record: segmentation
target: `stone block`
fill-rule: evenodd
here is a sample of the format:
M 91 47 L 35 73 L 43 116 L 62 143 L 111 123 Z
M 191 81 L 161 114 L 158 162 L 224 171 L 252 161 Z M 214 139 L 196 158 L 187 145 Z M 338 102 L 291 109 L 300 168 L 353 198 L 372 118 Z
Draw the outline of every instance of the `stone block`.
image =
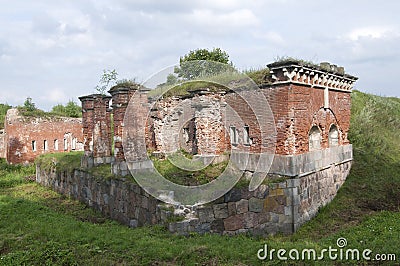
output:
M 240 201 L 236 202 L 236 211 L 238 214 L 248 212 L 249 208 L 249 204 L 248 200 L 242 199 Z
M 233 188 L 233 189 L 229 191 L 229 192 L 225 194 L 224 198 L 225 202 L 235 202 L 240 200 L 241 198 L 241 191 L 242 190 L 238 189 Z
M 174 228 L 176 233 L 180 235 L 184 235 L 188 233 L 189 223 L 188 219 L 183 221 L 177 222 L 175 224 L 175 228 Z
M 258 224 L 258 221 L 256 213 L 250 212 L 248 212 L 244 214 L 244 228 L 252 228 Z
M 222 233 L 224 230 L 224 223 L 222 219 L 217 219 L 213 221 L 212 221 L 210 225 L 210 231 L 216 233 Z
M 220 219 L 227 218 L 228 216 L 228 210 L 227 203 L 223 203 L 221 204 L 217 204 L 213 206 L 214 216 L 216 219 Z
M 209 206 L 205 207 L 202 207 L 197 209 L 197 212 L 200 223 L 211 222 L 215 219 L 213 211 L 213 208 Z
M 270 189 L 269 194 L 269 196 L 275 196 L 284 195 L 284 189 L 282 188 L 277 188 L 273 189 Z
M 136 228 L 138 225 L 138 221 L 135 219 L 133 219 L 129 221 L 129 227 L 134 228 Z
M 198 233 L 202 234 L 210 232 L 211 228 L 211 224 L 209 223 L 200 223 L 196 226 L 195 231 Z
M 231 216 L 237 214 L 236 206 L 236 202 L 228 202 L 227 204 L 228 212 L 228 216 Z
M 250 198 L 248 202 L 249 207 L 249 211 L 252 212 L 258 213 L 263 211 L 264 207 L 264 201 L 265 200 L 256 198 L 252 197 L 254 198 Z
M 271 218 L 270 213 L 266 212 L 261 212 L 263 213 L 258 213 L 257 216 L 257 222 L 258 226 L 259 224 L 263 224 L 269 222 Z
M 224 227 L 226 231 L 233 231 L 238 230 L 244 227 L 244 221 L 243 214 L 236 214 L 238 215 L 231 216 L 223 220 L 224 224 Z

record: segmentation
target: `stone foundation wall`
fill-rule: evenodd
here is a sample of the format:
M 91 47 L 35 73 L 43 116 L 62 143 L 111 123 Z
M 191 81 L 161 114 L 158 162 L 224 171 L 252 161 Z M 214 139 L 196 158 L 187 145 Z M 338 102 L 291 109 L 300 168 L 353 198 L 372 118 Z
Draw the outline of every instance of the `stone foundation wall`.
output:
M 300 178 L 292 178 L 282 182 L 269 185 L 262 185 L 254 191 L 250 192 L 247 187 L 233 189 L 223 197 L 205 206 L 198 207 L 195 212 L 195 216 L 180 222 L 169 224 L 169 230 L 180 234 L 194 231 L 202 233 L 206 232 L 227 234 L 231 235 L 248 232 L 254 235 L 265 235 L 274 234 L 279 232 L 287 234 L 295 232 L 302 224 L 315 216 L 319 208 L 324 206 L 332 200 L 341 186 L 344 182 L 351 166 L 351 161 L 336 165 L 332 165 L 322 170 L 308 174 Z
M 135 183 L 125 178 L 118 179 L 106 180 L 94 177 L 89 173 L 75 169 L 73 173 L 63 172 L 57 173 L 53 170 L 44 170 L 37 166 L 36 169 L 36 182 L 44 186 L 49 187 L 55 191 L 78 200 L 84 203 L 88 206 L 97 210 L 109 217 L 131 227 L 155 224 L 160 223 L 161 219 L 161 215 L 160 210 L 157 206 L 160 202 L 149 195 Z
M 230 235 L 247 232 L 258 235 L 265 235 L 279 233 L 293 233 L 300 225 L 309 220 L 317 213 L 318 209 L 331 201 L 344 181 L 351 167 L 351 161 L 346 161 L 341 163 L 328 165 L 322 169 L 307 173 L 300 177 L 289 178 L 282 182 L 262 185 L 255 190 L 250 192 L 247 186 L 233 189 L 223 196 L 215 201 L 202 206 L 197 206 L 190 208 L 183 206 L 172 206 L 164 204 L 148 194 L 140 187 L 128 178 L 106 180 L 93 177 L 88 173 L 77 169 L 72 173 L 58 173 L 54 171 L 44 170 L 37 166 L 36 177 L 37 182 L 60 193 L 74 198 L 101 212 L 107 216 L 131 227 L 146 225 L 165 224 L 171 232 L 182 234 L 188 234 L 189 232 L 226 234 Z

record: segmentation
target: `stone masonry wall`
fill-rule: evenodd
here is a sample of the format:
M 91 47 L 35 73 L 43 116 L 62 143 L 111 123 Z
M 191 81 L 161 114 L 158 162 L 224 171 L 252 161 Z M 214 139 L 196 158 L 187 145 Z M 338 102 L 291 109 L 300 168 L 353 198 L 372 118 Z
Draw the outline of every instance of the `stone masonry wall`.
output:
M 45 170 L 37 166 L 36 171 L 36 181 L 40 184 L 51 188 L 55 191 L 78 200 L 86 204 L 86 205 L 99 211 L 106 216 L 118 221 L 123 224 L 133 227 L 160 223 L 161 219 L 161 209 L 157 208 L 159 202 L 148 194 L 136 184 L 125 179 L 117 179 L 107 180 L 96 178 L 84 171 L 76 170 L 72 173 L 65 172 L 57 173 L 54 169 L 50 170 Z
M 24 117 L 19 115 L 17 109 L 9 109 L 6 116 L 5 127 L 6 158 L 8 162 L 12 164 L 33 162 L 36 156 L 50 152 L 67 152 L 73 150 L 83 150 L 82 120 L 79 118 L 57 117 Z
M 233 189 L 216 201 L 189 209 L 183 206 L 170 206 L 160 202 L 148 194 L 129 178 L 107 180 L 96 178 L 81 170 L 76 170 L 72 173 L 61 172 L 57 173 L 53 170 L 46 170 L 37 165 L 36 178 L 37 182 L 65 195 L 70 196 L 81 201 L 111 218 L 132 227 L 156 224 L 165 224 L 171 232 L 182 234 L 188 234 L 189 232 L 226 234 L 230 235 L 247 232 L 258 235 L 265 235 L 279 233 L 292 233 L 302 224 L 313 217 L 320 207 L 331 201 L 345 180 L 351 165 L 351 160 L 337 165 L 331 165 L 322 170 L 311 173 L 302 177 L 289 179 L 282 182 L 268 185 L 262 185 L 255 190 L 250 192 L 247 186 Z

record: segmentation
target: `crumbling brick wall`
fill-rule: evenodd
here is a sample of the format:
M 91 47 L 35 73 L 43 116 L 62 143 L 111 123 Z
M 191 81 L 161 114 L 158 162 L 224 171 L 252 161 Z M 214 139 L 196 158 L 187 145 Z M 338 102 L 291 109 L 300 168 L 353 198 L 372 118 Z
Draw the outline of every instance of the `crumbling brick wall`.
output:
M 93 164 L 110 163 L 111 161 L 112 150 L 111 145 L 111 121 L 109 103 L 112 97 L 100 94 L 94 94 L 80 97 L 82 104 L 82 117 L 83 125 L 84 147 L 86 164 L 91 164 L 88 160 L 93 160 Z
M 18 109 L 10 109 L 7 113 L 5 121 L 5 130 L 6 156 L 7 162 L 12 164 L 33 162 L 36 156 L 50 152 L 65 152 L 75 150 L 83 150 L 82 120 L 79 118 L 57 117 L 27 117 L 19 115 Z
M 5 133 L 3 129 L 1 129 L 0 132 L 0 158 L 5 158 L 6 154 L 5 149 Z
M 213 154 L 220 155 L 232 149 L 256 154 L 261 152 L 272 153 L 283 156 L 304 154 L 316 149 L 322 149 L 350 144 L 347 138 L 350 120 L 351 99 L 350 94 L 352 86 L 357 78 L 346 74 L 341 69 L 331 65 L 325 65 L 325 68 L 314 66 L 306 66 L 298 62 L 275 62 L 269 65 L 271 71 L 270 82 L 254 90 L 241 89 L 237 92 L 227 91 L 216 93 L 207 88 L 194 90 L 183 96 L 178 96 L 161 98 L 153 105 L 153 99 L 147 97 L 143 88 L 117 85 L 111 89 L 114 132 L 109 127 L 103 126 L 100 134 L 108 140 L 110 135 L 114 135 L 114 153 L 113 164 L 127 172 L 122 142 L 124 129 L 124 120 L 129 103 L 132 112 L 143 120 L 138 129 L 144 127 L 144 131 L 139 134 L 134 130 L 130 132 L 132 141 L 126 142 L 135 152 L 144 144 L 134 140 L 145 138 L 147 151 L 167 154 L 182 149 L 192 154 L 206 156 Z M 82 97 L 85 144 L 85 150 L 89 146 L 108 145 L 99 137 L 88 143 L 86 133 L 94 134 L 96 122 L 110 121 L 110 112 L 105 111 L 109 101 L 88 104 L 85 100 L 88 96 Z M 103 111 L 95 117 L 94 111 L 90 113 L 90 108 Z M 268 104 L 258 100 L 262 95 L 266 98 Z M 145 160 L 145 154 L 140 154 L 140 158 Z M 96 156 L 102 157 L 107 156 L 100 153 Z M 132 100 L 133 95 L 138 98 Z
M 286 155 L 297 154 L 301 154 L 309 151 L 309 133 L 312 126 L 317 126 L 321 131 L 322 137 L 321 148 L 329 148 L 328 135 L 331 125 L 337 125 L 339 132 L 339 145 L 344 145 L 349 144 L 347 137 L 350 123 L 351 101 L 350 92 L 336 91 L 329 91 L 329 108 L 324 108 L 324 90 L 320 88 L 312 88 L 309 86 L 290 84 L 286 84 L 263 89 L 264 93 L 267 98 L 274 115 L 276 130 L 277 128 L 277 135 L 276 154 Z

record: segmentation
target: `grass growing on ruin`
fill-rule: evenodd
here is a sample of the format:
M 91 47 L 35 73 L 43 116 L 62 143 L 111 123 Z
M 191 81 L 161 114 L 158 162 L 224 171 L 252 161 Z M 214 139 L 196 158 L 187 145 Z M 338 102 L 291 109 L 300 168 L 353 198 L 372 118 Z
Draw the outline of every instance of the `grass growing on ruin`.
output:
M 149 92 L 149 96 L 153 97 L 158 96 L 163 94 L 164 97 L 181 96 L 189 96 L 191 91 L 203 89 L 213 92 L 227 92 L 232 89 L 253 88 L 257 88 L 254 84 L 269 84 L 270 73 L 268 68 L 262 68 L 260 69 L 251 69 L 247 70 L 242 73 L 235 71 L 229 71 L 209 76 L 204 76 L 197 78 L 193 81 L 189 80 L 177 81 L 177 83 L 171 85 L 162 84 Z M 249 77 L 254 83 L 248 81 Z
M 35 164 L 39 164 L 42 169 L 48 169 L 46 170 L 54 169 L 58 172 L 62 171 L 71 172 L 75 169 L 79 169 L 81 165 L 81 158 L 83 155 L 83 151 L 72 151 L 74 152 L 62 153 L 50 153 L 44 154 L 40 156 L 35 159 Z
M 167 159 L 160 159 L 152 158 L 153 163 L 158 172 L 167 179 L 177 184 L 188 186 L 192 186 L 205 184 L 210 182 L 215 179 L 223 172 L 227 165 L 227 161 L 215 164 L 211 164 L 204 168 L 200 170 L 196 171 L 190 171 L 182 169 L 178 167 L 172 163 Z
M 120 176 L 118 176 L 112 173 L 111 168 L 111 164 L 103 164 L 89 168 L 81 168 L 81 157 L 85 154 L 81 151 L 72 151 L 74 152 L 62 153 L 49 153 L 38 156 L 35 160 L 35 164 L 40 165 L 41 169 L 46 170 L 54 170 L 57 172 L 67 172 L 71 173 L 74 169 L 78 169 L 89 173 L 93 175 L 94 177 L 102 179 L 106 179 L 123 178 Z M 132 183 L 136 181 L 130 176 L 126 176 L 125 179 L 129 179 Z

